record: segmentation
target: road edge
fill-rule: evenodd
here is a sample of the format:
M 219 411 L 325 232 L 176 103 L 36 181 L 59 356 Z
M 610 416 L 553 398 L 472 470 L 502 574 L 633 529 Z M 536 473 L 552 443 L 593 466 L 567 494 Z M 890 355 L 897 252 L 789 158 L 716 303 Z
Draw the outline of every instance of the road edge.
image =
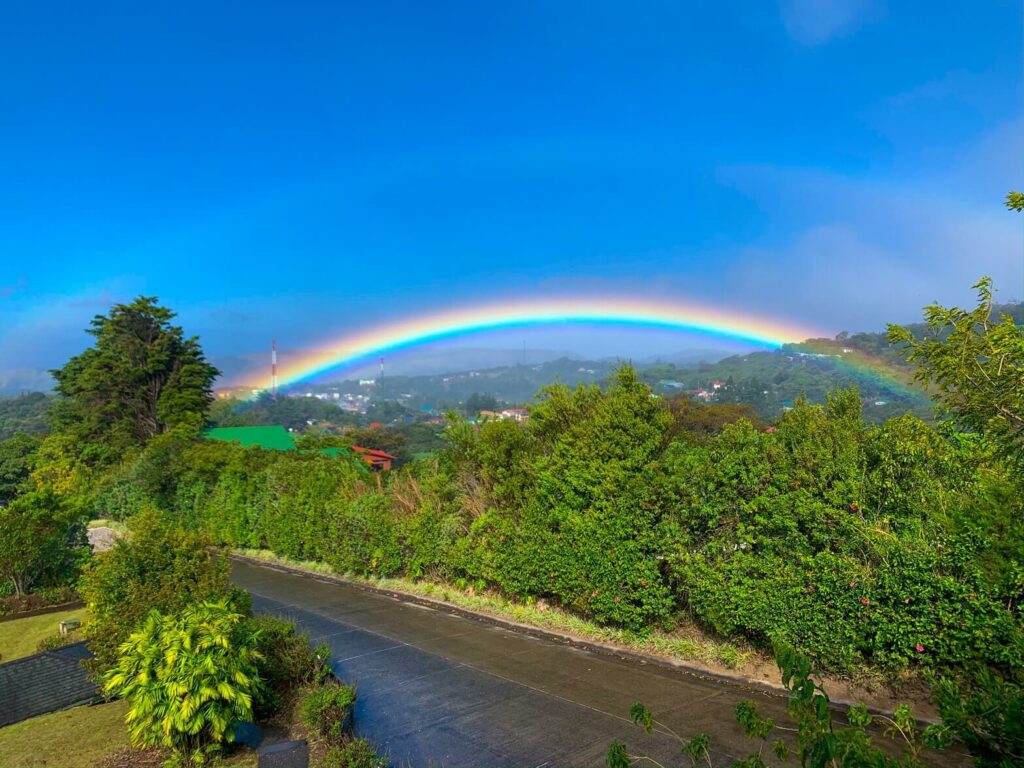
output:
M 707 668 L 699 663 L 679 660 L 647 654 L 610 643 L 605 643 L 468 609 L 445 601 L 390 588 L 384 588 L 336 574 L 326 573 L 279 561 L 255 557 L 232 550 L 228 553 L 230 558 L 269 569 L 342 585 L 385 596 L 397 601 L 415 604 L 504 628 L 534 637 L 607 656 L 612 656 L 644 666 L 653 666 L 700 679 L 709 680 L 780 699 L 788 699 L 788 693 L 781 684 L 762 681 L 738 674 L 732 675 Z M 844 713 L 859 702 L 842 697 L 834 698 L 830 694 L 830 703 L 835 711 Z M 891 717 L 891 710 L 866 703 L 867 710 L 874 715 Z M 937 721 L 929 719 L 917 718 L 923 726 Z

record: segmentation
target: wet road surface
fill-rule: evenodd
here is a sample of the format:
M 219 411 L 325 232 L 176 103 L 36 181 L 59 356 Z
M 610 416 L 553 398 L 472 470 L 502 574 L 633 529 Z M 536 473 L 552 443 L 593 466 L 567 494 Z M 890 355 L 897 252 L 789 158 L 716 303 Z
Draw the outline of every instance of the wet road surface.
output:
M 255 612 L 289 616 L 315 641 L 330 645 L 334 671 L 340 679 L 357 683 L 356 730 L 390 755 L 393 765 L 492 768 L 539 766 L 604 766 L 608 743 L 614 738 L 626 743 L 630 753 L 650 756 L 666 766 L 690 766 L 690 759 L 681 755 L 679 742 L 666 734 L 647 734 L 628 720 L 628 708 L 633 701 L 643 701 L 660 721 L 682 737 L 704 732 L 710 734 L 714 766 L 726 765 L 757 750 L 759 743 L 746 739 L 734 718 L 734 707 L 742 698 L 755 700 L 763 714 L 785 722 L 785 701 L 769 695 L 659 667 L 579 649 L 354 587 L 237 560 L 232 563 L 232 580 L 252 593 Z

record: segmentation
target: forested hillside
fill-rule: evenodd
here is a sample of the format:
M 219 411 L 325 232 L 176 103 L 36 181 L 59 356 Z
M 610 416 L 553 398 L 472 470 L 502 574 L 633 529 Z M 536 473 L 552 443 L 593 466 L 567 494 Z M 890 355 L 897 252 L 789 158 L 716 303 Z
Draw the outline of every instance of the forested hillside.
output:
M 42 393 L 36 392 L 14 397 L 0 397 L 0 440 L 4 440 L 19 432 L 31 435 L 38 435 L 47 431 L 47 417 L 52 398 Z
M 701 364 L 694 369 L 671 366 L 643 367 L 640 374 L 657 391 L 670 392 L 676 389 L 710 388 L 710 381 L 724 381 L 729 385 L 716 393 L 716 401 L 749 404 L 763 418 L 772 420 L 802 396 L 815 403 L 823 403 L 834 389 L 856 386 L 864 402 L 864 417 L 872 424 L 907 411 L 926 419 L 932 416 L 933 408 L 926 392 L 914 384 L 915 365 L 904 356 L 904 345 L 891 343 L 885 333 L 840 333 L 835 339 L 813 339 L 800 344 L 785 345 L 781 350 L 756 352 L 728 357 L 715 363 Z M 1024 323 L 1024 302 L 994 306 L 993 316 L 1009 315 L 1018 325 Z M 918 338 L 924 338 L 930 331 L 925 323 L 906 325 L 906 330 Z

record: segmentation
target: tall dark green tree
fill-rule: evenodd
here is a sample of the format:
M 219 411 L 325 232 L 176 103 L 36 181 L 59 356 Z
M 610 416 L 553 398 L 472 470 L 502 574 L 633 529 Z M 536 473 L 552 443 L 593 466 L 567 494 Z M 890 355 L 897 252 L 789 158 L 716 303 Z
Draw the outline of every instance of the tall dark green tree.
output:
M 53 372 L 61 399 L 53 411 L 54 430 L 71 434 L 84 443 L 101 445 L 115 455 L 132 446 L 142 445 L 154 437 L 182 424 L 198 423 L 212 400 L 212 384 L 218 372 L 206 359 L 196 337 L 186 338 L 181 328 L 171 324 L 176 313 L 159 305 L 155 297 L 139 297 L 129 304 L 115 305 L 108 314 L 96 316 L 87 332 L 95 338 L 95 344 Z
M 0 507 L 7 506 L 18 494 L 21 487 L 27 479 L 33 467 L 35 455 L 38 450 L 40 443 L 40 439 L 21 433 L 17 433 L 11 438 L 0 441 Z

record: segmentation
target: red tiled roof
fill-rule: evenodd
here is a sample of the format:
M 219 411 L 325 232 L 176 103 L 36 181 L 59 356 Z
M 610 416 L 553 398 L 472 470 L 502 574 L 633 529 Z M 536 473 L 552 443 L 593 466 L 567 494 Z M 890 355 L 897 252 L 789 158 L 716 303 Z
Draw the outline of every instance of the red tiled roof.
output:
M 376 449 L 353 445 L 352 450 L 360 454 L 366 455 L 377 458 L 385 459 L 396 460 L 396 457 L 386 452 Z

